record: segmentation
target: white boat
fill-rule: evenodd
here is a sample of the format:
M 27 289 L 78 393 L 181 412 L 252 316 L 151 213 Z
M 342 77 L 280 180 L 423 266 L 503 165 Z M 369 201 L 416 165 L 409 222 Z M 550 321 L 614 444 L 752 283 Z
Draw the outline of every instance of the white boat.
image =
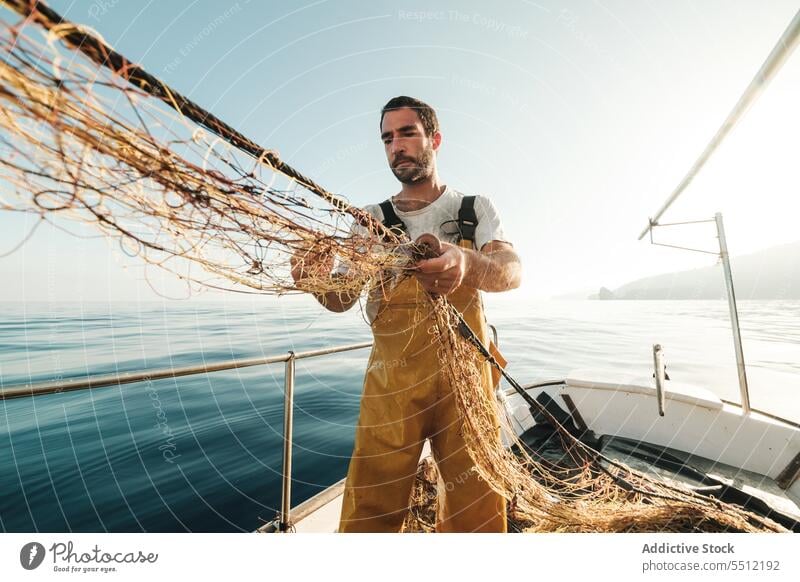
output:
M 659 477 L 679 481 L 697 491 L 740 504 L 781 523 L 785 528 L 800 532 L 800 424 L 723 400 L 704 387 L 667 379 L 660 391 L 651 369 L 636 377 L 611 370 L 577 370 L 564 378 L 522 386 L 524 392 L 544 406 L 561 424 L 611 458 L 615 458 L 634 468 Z M 294 368 L 297 360 L 369 347 L 369 342 L 319 350 L 158 370 L 147 370 L 4 388 L 0 393 L 0 400 L 107 387 L 277 363 L 285 363 L 285 395 L 283 489 L 279 516 L 256 531 L 335 532 L 338 526 L 344 483 L 342 479 L 299 505 L 291 506 Z M 541 451 L 554 431 L 513 388 L 504 388 L 498 395 L 498 405 L 505 411 L 518 438 Z M 430 453 L 426 445 L 421 460 Z
M 724 401 L 704 387 L 668 380 L 663 417 L 659 413 L 658 395 L 653 376 L 635 377 L 609 370 L 581 370 L 570 374 L 567 378 L 526 386 L 526 393 L 542 402 L 550 401 L 549 410 L 555 405 L 577 434 L 591 434 L 601 452 L 634 468 L 659 477 L 681 482 L 697 491 L 742 504 L 749 509 L 765 515 L 794 531 L 800 530 L 800 425 L 754 410 L 747 412 L 738 404 Z M 337 531 L 344 485 L 342 480 L 292 509 L 288 518 L 293 531 L 304 533 Z M 520 395 L 512 388 L 504 390 L 505 406 L 518 437 L 527 442 L 547 434 L 547 429 L 537 435 L 534 427 L 543 428 Z M 277 531 L 275 522 L 260 527 L 261 532 Z M 430 454 L 427 445 L 422 458 Z

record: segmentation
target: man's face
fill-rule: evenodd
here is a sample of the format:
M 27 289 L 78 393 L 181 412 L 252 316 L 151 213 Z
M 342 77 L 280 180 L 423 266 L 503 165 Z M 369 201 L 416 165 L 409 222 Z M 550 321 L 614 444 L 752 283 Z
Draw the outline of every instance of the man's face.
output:
M 404 184 L 414 184 L 431 177 L 435 168 L 434 152 L 438 147 L 441 138 L 438 133 L 433 136 L 426 136 L 423 126 L 416 112 L 408 107 L 386 112 L 382 121 L 381 134 L 390 168 L 397 179 Z

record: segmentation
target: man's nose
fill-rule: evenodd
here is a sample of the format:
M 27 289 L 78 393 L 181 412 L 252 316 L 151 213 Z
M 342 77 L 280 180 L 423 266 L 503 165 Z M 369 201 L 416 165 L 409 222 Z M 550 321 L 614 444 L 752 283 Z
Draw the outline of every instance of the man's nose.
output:
M 405 145 L 402 140 L 392 139 L 390 146 L 390 152 L 394 158 L 399 152 L 405 152 Z

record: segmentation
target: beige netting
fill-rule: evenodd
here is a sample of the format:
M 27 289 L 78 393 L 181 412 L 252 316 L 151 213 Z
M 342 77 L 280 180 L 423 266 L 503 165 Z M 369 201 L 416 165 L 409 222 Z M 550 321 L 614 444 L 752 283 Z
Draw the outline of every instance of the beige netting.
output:
M 459 316 L 442 298 L 434 298 L 432 308 L 437 321 L 434 331 L 440 346 L 442 371 L 453 385 L 463 419 L 465 440 L 478 474 L 509 501 L 510 517 L 526 531 L 549 532 L 575 531 L 580 532 L 703 531 L 783 531 L 780 525 L 735 506 L 654 479 L 607 458 L 576 439 L 543 408 L 538 408 L 558 430 L 566 449 L 580 470 L 553 466 L 534 458 L 517 439 L 517 453 L 507 448 L 496 438 L 493 412 L 496 405 L 480 387 L 479 352 L 458 332 Z M 509 435 L 515 434 L 507 424 L 501 428 Z

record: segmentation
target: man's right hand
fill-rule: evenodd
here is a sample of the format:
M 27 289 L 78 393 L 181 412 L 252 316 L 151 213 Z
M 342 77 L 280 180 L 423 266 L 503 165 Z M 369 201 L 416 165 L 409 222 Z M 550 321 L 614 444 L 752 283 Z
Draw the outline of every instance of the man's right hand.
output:
M 334 312 L 344 312 L 354 305 L 358 299 L 358 294 L 351 294 L 347 292 L 340 293 L 335 291 L 323 292 L 315 291 L 313 285 L 315 281 L 328 281 L 339 276 L 331 273 L 334 266 L 334 256 L 330 253 L 320 253 L 309 250 L 297 250 L 290 260 L 291 268 L 291 274 L 297 289 L 312 293 L 315 298 L 327 309 Z
M 324 280 L 329 278 L 334 266 L 334 257 L 328 253 L 319 253 L 309 250 L 297 250 L 290 260 L 291 268 L 291 274 L 294 281 L 298 288 L 304 291 L 313 291 L 307 287 L 314 280 Z

